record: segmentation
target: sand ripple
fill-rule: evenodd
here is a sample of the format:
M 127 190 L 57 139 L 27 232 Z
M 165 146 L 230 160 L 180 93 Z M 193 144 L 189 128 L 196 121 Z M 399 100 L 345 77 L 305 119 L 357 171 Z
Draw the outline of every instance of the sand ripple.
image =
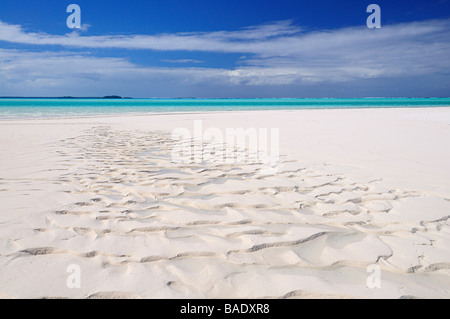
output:
M 96 127 L 81 136 L 64 140 L 53 148 L 58 151 L 58 173 L 47 179 L 0 180 L 0 190 L 28 192 L 45 187 L 58 195 L 59 201 L 51 211 L 36 208 L 34 220 L 20 234 L 12 232 L 0 242 L 1 273 L 27 272 L 22 285 L 31 285 L 29 297 L 57 297 L 57 295 L 94 298 L 179 297 L 243 298 L 252 297 L 301 298 L 318 297 L 383 297 L 383 291 L 366 288 L 366 266 L 377 263 L 382 269 L 382 285 L 391 289 L 386 297 L 450 297 L 449 199 L 387 186 L 382 179 L 353 180 L 342 174 L 330 173 L 326 164 L 307 167 L 300 161 L 282 157 L 279 173 L 275 175 L 259 175 L 262 165 L 195 164 L 189 165 L 173 164 L 170 159 L 172 143 L 169 133 L 112 130 L 108 127 Z M 65 266 L 78 263 L 82 270 L 83 286 L 75 292 L 65 288 Z M 47 288 L 29 283 L 34 276 L 50 283 Z M 5 295 L 14 295 L 14 291 L 5 291 Z M 0 284 L 8 280 L 2 275 Z M 36 196 L 50 196 L 38 192 Z

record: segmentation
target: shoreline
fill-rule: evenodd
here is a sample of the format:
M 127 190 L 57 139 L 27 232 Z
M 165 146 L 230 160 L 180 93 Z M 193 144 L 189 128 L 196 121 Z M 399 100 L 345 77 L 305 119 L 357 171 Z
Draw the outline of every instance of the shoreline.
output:
M 29 121 L 64 120 L 94 119 L 111 118 L 136 117 L 155 116 L 178 115 L 195 115 L 220 114 L 220 113 L 227 114 L 235 112 L 239 113 L 246 112 L 286 112 L 309 111 L 328 111 L 351 110 L 394 110 L 399 109 L 403 110 L 432 109 L 450 109 L 450 105 L 448 106 L 420 106 L 414 107 L 410 106 L 394 107 L 362 107 L 340 108 L 335 107 L 331 108 L 313 108 L 291 109 L 257 109 L 235 110 L 217 110 L 195 111 L 188 111 L 180 112 L 176 111 L 170 112 L 156 112 L 134 113 L 101 114 L 77 116 L 68 116 L 44 118 L 0 118 L 0 123 L 8 122 Z

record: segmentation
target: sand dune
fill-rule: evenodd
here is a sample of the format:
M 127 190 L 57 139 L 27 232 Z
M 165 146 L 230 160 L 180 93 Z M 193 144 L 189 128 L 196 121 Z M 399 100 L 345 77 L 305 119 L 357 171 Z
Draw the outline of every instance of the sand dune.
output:
M 35 126 L 24 126 L 22 121 L 8 122 L 1 127 L 3 155 L 0 167 L 0 297 L 51 298 L 292 298 L 450 298 L 450 207 L 449 182 L 443 177 L 432 183 L 424 182 L 422 187 L 406 182 L 408 173 L 399 178 L 362 161 L 345 165 L 338 156 L 335 162 L 325 161 L 318 151 L 316 161 L 309 154 L 305 160 L 294 151 L 302 142 L 292 140 L 288 148 L 283 145 L 278 173 L 271 175 L 258 174 L 264 164 L 227 164 L 223 163 L 179 164 L 171 162 L 170 153 L 174 142 L 163 124 L 172 127 L 197 115 L 169 115 L 163 117 L 67 120 L 31 121 Z M 431 110 L 378 110 L 377 117 L 402 114 L 402 125 L 414 125 L 414 114 Z M 67 265 L 78 264 L 81 270 L 81 288 L 72 290 L 66 286 Z M 381 268 L 381 288 L 369 289 L 366 284 L 368 266 L 374 264 Z M 298 122 L 306 121 L 303 116 L 316 116 L 323 121 L 332 119 L 335 112 L 286 112 L 285 117 L 297 116 Z M 446 143 L 450 142 L 450 126 L 438 127 L 436 132 Z M 433 156 L 449 157 L 449 153 L 439 146 Z M 211 123 L 218 120 L 219 114 L 209 114 Z M 367 120 L 366 114 L 355 111 L 362 121 Z M 450 109 L 439 109 L 450 119 Z M 374 150 L 374 157 L 387 154 Z M 391 168 L 399 163 L 397 158 L 391 162 Z M 356 151 L 350 142 L 346 148 Z M 448 165 L 441 168 L 448 175 Z

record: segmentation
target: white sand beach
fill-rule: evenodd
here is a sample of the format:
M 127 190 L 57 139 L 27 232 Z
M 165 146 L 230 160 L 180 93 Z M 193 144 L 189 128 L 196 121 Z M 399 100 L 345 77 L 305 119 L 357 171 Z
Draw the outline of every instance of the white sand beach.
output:
M 43 120 L 12 120 L 0 123 L 0 298 L 450 298 L 450 108 L 422 108 L 418 109 L 362 109 L 222 112 Z M 251 163 L 172 163 L 171 153 L 174 143 L 170 136 L 174 128 L 182 127 L 192 130 L 195 120 L 202 120 L 204 128 L 279 128 L 280 162 L 276 174 L 257 174 L 262 165 Z M 68 282 L 70 264 L 80 269 L 79 287 L 71 288 Z M 379 268 L 379 287 L 369 287 L 368 282 L 372 273 L 367 271 L 372 264 Z

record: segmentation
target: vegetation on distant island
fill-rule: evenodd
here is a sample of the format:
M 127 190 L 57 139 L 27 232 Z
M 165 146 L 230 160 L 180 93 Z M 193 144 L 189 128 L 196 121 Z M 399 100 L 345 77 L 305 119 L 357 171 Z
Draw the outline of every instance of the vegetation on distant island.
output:
M 107 99 L 122 99 L 122 97 L 120 96 L 114 95 L 110 95 L 112 96 L 105 96 L 102 98 Z
M 110 96 L 98 97 L 82 97 L 64 96 L 58 98 L 62 99 L 132 99 L 132 97 L 123 97 L 116 95 L 108 95 Z

